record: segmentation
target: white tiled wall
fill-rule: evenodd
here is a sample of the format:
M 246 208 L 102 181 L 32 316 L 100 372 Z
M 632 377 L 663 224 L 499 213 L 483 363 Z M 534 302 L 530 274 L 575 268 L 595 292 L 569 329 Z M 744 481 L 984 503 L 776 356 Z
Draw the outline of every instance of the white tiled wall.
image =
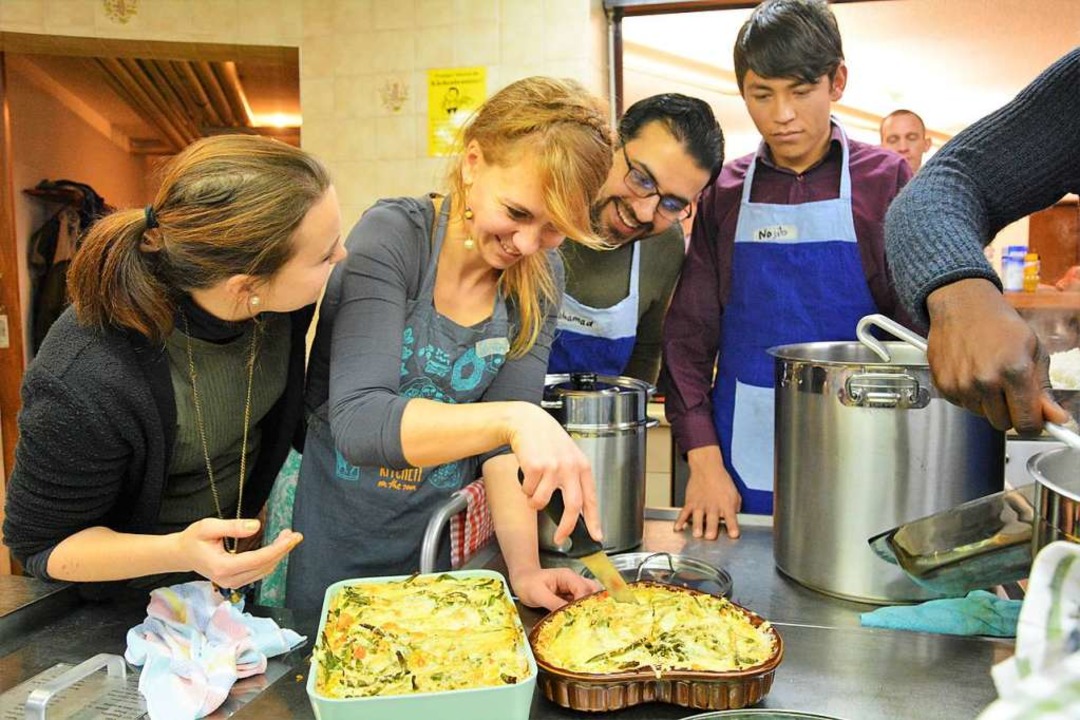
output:
M 302 111 L 305 117 L 301 143 L 328 163 L 335 175 L 347 227 L 379 196 L 420 193 L 433 189 L 442 176 L 445 160 L 427 157 L 426 78 L 427 69 L 483 65 L 487 69 L 489 93 L 516 79 L 534 74 L 574 77 L 599 94 L 606 94 L 606 28 L 600 0 L 141 0 L 135 15 L 123 23 L 109 17 L 101 0 L 0 0 L 0 31 L 106 38 L 300 47 Z M 396 80 L 409 88 L 409 100 L 399 112 L 388 111 L 379 101 L 379 87 Z

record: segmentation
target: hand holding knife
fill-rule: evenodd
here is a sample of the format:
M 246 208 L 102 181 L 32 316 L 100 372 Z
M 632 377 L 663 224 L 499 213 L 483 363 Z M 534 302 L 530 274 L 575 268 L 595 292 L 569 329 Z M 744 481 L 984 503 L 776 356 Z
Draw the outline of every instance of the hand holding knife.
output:
M 579 515 L 569 539 L 572 546 L 564 553 L 569 557 L 580 560 L 592 573 L 616 601 L 627 603 L 637 603 L 633 593 L 604 551 L 602 544 L 590 536 L 583 517 Z M 554 523 L 559 524 L 564 512 L 564 505 L 561 490 L 556 490 L 543 510 Z M 524 472 L 519 467 L 518 478 L 521 483 L 525 480 Z

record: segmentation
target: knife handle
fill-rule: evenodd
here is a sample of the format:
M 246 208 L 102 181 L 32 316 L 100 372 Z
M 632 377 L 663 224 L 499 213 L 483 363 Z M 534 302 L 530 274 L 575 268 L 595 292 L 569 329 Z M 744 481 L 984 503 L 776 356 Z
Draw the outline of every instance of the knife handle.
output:
M 579 514 L 574 528 L 569 538 L 571 543 L 570 548 L 563 553 L 570 558 L 577 558 L 603 551 L 602 544 L 593 539 L 589 533 L 583 517 Z M 561 490 L 556 488 L 544 510 L 556 527 L 560 524 L 565 508 Z M 523 483 L 525 479 L 523 471 L 519 468 L 518 473 L 518 481 Z

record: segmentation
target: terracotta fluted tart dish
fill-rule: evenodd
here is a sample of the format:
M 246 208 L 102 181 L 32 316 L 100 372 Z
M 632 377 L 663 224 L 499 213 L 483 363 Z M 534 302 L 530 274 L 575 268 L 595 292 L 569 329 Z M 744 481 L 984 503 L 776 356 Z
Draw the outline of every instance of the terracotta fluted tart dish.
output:
M 617 603 L 605 591 L 579 599 L 540 619 L 529 635 L 539 672 L 538 682 L 546 698 L 559 705 L 573 710 L 603 712 L 649 702 L 663 702 L 693 708 L 716 710 L 745 708 L 761 701 L 771 688 L 775 672 L 783 657 L 783 640 L 764 618 L 726 599 L 687 588 L 649 582 L 631 583 L 638 604 Z

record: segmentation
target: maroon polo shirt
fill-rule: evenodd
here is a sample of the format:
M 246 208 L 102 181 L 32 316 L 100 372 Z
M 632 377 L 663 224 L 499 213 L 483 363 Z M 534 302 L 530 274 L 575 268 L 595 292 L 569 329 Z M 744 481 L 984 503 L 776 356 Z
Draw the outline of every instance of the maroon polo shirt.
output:
M 822 160 L 801 174 L 775 166 L 764 142 L 758 152 L 725 164 L 717 180 L 706 188 L 700 197 L 686 261 L 665 320 L 663 339 L 663 368 L 659 384 L 665 395 L 665 410 L 681 452 L 718 443 L 712 416 L 711 391 L 720 342 L 722 317 L 729 294 L 734 241 L 743 184 L 751 160 L 757 163 L 750 201 L 759 203 L 798 204 L 838 198 L 843 154 L 839 128 L 834 124 L 829 148 Z M 890 281 L 884 253 L 884 219 L 889 203 L 912 176 L 905 159 L 891 151 L 848 139 L 854 224 L 867 285 L 879 312 L 911 327 L 911 321 L 902 309 Z

